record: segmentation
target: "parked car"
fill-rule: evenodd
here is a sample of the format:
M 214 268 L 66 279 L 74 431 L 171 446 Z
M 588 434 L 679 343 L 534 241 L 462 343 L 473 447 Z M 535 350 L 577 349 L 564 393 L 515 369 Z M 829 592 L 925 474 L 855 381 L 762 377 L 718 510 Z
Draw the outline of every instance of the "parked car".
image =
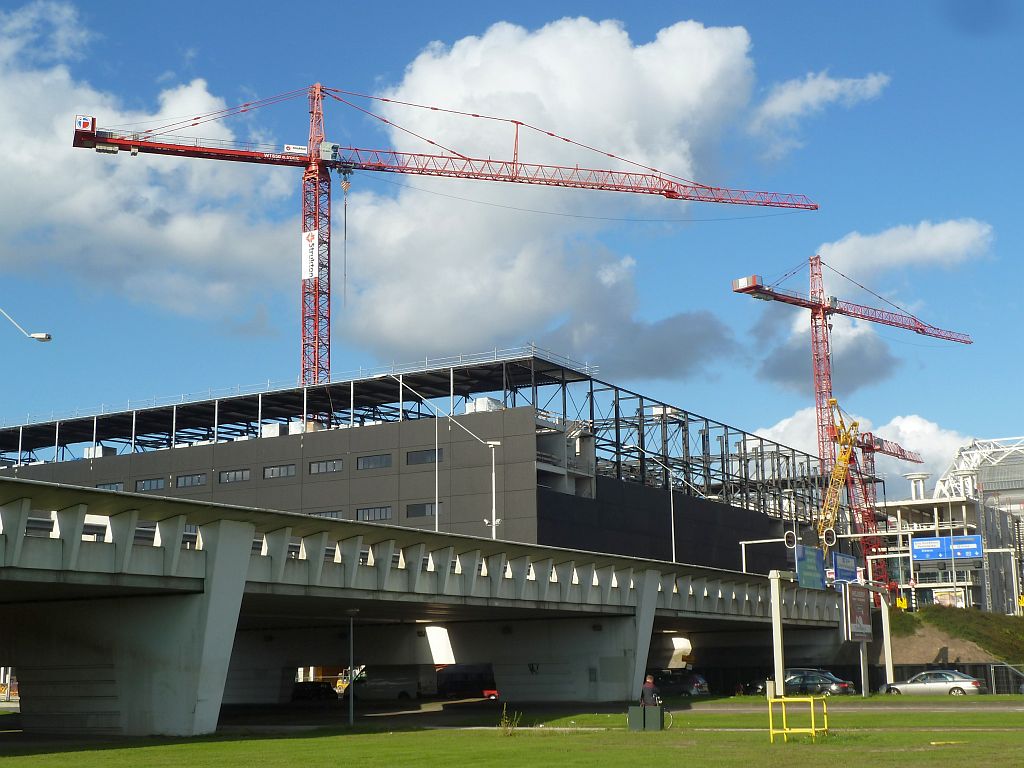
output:
M 912 695 L 952 695 L 956 696 L 981 694 L 987 692 L 985 685 L 975 678 L 955 670 L 930 670 L 915 675 L 908 680 L 888 684 L 882 688 L 885 692 L 895 695 L 907 694 Z
M 339 696 L 331 682 L 326 681 L 306 681 L 296 682 L 293 687 L 291 695 L 291 701 L 295 702 L 304 701 L 338 701 Z
M 351 688 L 356 700 L 374 701 L 391 700 L 409 700 L 419 698 L 419 684 L 417 679 L 410 675 L 404 674 L 391 674 L 371 671 L 364 677 L 360 677 Z
M 854 695 L 858 692 L 853 682 L 844 680 L 826 670 L 800 670 L 785 678 L 785 695 Z
M 788 668 L 784 670 L 785 695 L 855 695 L 857 691 L 856 687 L 852 681 L 844 680 L 827 670 L 812 668 Z M 757 681 L 747 686 L 747 692 L 752 694 L 763 695 L 765 691 L 765 681 Z
M 690 670 L 678 669 L 671 669 L 667 670 L 655 670 L 648 673 L 654 676 L 655 684 L 658 688 L 662 696 L 703 696 L 709 694 L 709 687 L 705 678 L 701 675 Z

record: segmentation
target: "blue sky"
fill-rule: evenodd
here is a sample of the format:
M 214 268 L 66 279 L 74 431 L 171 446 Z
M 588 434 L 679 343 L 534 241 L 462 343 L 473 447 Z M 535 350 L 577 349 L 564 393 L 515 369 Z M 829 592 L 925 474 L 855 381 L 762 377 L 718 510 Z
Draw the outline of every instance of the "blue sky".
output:
M 314 28 L 277 2 L 141 4 L 127 14 L 120 3 L 0 3 L 0 100 L 7 128 L 0 133 L 0 305 L 29 330 L 49 330 L 55 341 L 43 346 L 0 328 L 5 371 L 0 420 L 10 424 L 69 410 L 297 377 L 299 368 L 298 172 L 160 157 L 110 157 L 70 148 L 74 114 L 94 114 L 101 125 L 197 113 L 322 82 L 329 86 L 520 118 L 595 146 L 715 185 L 805 193 L 822 205 L 812 213 L 690 204 L 620 195 L 363 174 L 354 177 L 349 207 L 349 306 L 340 305 L 340 270 L 335 271 L 333 371 L 528 342 L 599 364 L 606 377 L 702 414 L 814 451 L 806 313 L 733 295 L 730 280 L 753 272 L 776 278 L 816 252 L 872 290 L 935 325 L 972 334 L 977 343 L 966 348 L 883 327 L 835 321 L 835 388 L 844 406 L 883 434 L 923 453 L 937 472 L 968 438 L 1020 435 L 1014 394 L 1022 372 L 1017 314 L 1023 235 L 1013 190 L 1021 171 L 1020 37 L 1024 12 L 1013 2 L 891 4 L 618 3 L 445 3 L 321 8 Z M 305 105 L 298 99 L 200 135 L 303 144 L 308 130 Z M 388 116 L 457 149 L 506 156 L 509 136 L 395 111 Z M 327 137 L 344 144 L 424 150 L 340 105 L 327 106 Z M 525 161 L 600 163 L 533 139 L 523 147 Z M 829 280 L 829 291 L 854 302 L 879 303 L 852 283 Z M 806 267 L 785 287 L 806 291 Z

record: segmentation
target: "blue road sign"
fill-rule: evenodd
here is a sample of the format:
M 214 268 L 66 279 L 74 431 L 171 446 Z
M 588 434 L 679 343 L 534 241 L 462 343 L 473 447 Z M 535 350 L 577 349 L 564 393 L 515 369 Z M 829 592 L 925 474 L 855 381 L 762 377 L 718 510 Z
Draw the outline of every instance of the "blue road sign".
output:
M 857 562 L 856 558 L 850 555 L 839 552 L 833 550 L 831 553 L 832 557 L 832 566 L 834 570 L 834 578 L 835 582 L 849 582 L 857 580 Z
M 825 590 L 824 559 L 822 551 L 815 547 L 811 547 L 798 544 L 796 548 L 796 566 L 798 583 L 800 587 Z
M 981 559 L 983 556 L 982 537 L 979 535 L 968 535 L 966 536 L 955 536 L 951 537 L 950 546 L 951 556 L 957 560 L 964 559 Z
M 941 560 L 981 559 L 983 555 L 982 539 L 980 535 L 969 535 L 965 536 L 913 538 L 911 548 L 912 559 L 916 561 Z
M 950 560 L 949 537 L 924 537 L 911 539 L 911 556 L 914 561 L 937 560 Z

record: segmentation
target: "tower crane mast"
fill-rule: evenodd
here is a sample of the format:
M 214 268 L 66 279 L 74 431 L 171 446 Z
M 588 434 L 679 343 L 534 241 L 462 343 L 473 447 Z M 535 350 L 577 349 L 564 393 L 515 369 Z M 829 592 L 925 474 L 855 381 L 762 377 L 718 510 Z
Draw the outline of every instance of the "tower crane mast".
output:
M 519 130 L 530 129 L 593 151 L 598 151 L 519 121 L 407 103 L 403 106 L 447 112 L 465 117 L 502 121 L 514 125 L 515 137 L 511 161 L 469 157 L 412 133 L 443 152 L 424 154 L 350 147 L 326 142 L 323 104 L 325 97 L 353 106 L 344 97 L 352 95 L 395 103 L 403 103 L 326 87 L 317 82 L 313 86 L 141 131 L 99 130 L 95 116 L 77 115 L 73 146 L 107 153 L 154 154 L 296 167 L 302 169 L 302 312 L 301 381 L 304 386 L 330 381 L 331 170 L 345 179 L 356 170 L 471 179 L 654 195 L 676 200 L 811 210 L 819 206 L 804 195 L 731 189 L 705 185 L 632 163 L 637 170 L 621 171 L 522 162 L 519 157 Z M 310 121 L 307 145 L 284 145 L 284 150 L 182 136 L 176 132 L 302 96 L 308 96 Z M 395 124 L 360 107 L 365 114 L 391 125 Z M 620 161 L 616 155 L 601 153 Z

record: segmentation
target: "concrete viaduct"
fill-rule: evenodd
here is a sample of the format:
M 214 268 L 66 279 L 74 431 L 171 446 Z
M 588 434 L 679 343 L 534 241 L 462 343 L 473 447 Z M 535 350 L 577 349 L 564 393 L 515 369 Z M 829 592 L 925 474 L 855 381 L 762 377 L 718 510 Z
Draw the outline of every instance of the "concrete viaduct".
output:
M 347 664 L 349 617 L 356 615 L 356 659 L 365 663 L 434 663 L 426 627 L 445 627 L 457 663 L 491 663 L 502 695 L 513 700 L 631 700 L 639 689 L 648 659 L 661 651 L 670 635 L 696 632 L 725 646 L 737 632 L 751 638 L 770 659 L 770 597 L 767 577 L 701 567 L 305 515 L 0 478 L 0 663 L 17 668 L 26 731 L 191 735 L 214 732 L 222 703 L 286 701 L 296 667 L 305 664 Z M 841 614 L 837 593 L 786 586 L 782 592 L 787 644 L 836 645 Z

